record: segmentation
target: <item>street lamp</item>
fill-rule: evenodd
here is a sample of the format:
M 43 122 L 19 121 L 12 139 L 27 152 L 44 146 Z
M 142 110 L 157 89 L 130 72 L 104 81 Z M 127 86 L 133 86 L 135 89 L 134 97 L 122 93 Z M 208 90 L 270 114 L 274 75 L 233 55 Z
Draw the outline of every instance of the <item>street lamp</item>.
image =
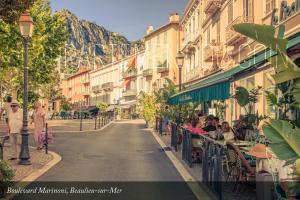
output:
M 32 17 L 30 16 L 28 11 L 24 11 L 26 12 L 20 17 L 19 22 L 20 31 L 23 38 L 24 52 L 24 84 L 23 105 L 23 117 L 22 138 L 22 142 L 20 156 L 20 160 L 19 164 L 24 165 L 29 165 L 31 164 L 30 159 L 28 141 L 28 111 L 27 107 L 28 105 L 28 46 L 29 40 L 32 35 L 33 31 L 33 26 L 34 28 Z
M 179 52 L 176 58 L 177 63 L 179 70 L 179 91 L 183 90 L 182 89 L 182 69 L 184 61 L 184 57 L 185 57 L 183 53 Z

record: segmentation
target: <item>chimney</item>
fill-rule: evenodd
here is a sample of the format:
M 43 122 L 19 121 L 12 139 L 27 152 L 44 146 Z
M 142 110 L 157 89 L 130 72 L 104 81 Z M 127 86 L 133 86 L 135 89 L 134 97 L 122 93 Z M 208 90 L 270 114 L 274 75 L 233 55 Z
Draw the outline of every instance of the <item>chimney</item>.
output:
M 147 35 L 151 33 L 152 31 L 153 33 L 154 27 L 150 25 L 149 27 L 148 25 L 147 31 Z
M 169 22 L 179 22 L 180 21 L 180 17 L 178 13 L 171 13 L 169 17 Z

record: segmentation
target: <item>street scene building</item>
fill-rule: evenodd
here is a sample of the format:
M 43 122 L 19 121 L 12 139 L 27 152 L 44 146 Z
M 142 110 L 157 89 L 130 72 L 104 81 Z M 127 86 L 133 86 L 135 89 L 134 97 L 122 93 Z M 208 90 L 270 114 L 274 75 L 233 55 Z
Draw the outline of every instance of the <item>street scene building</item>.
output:
M 223 0 L 121 1 L 117 3 L 112 1 L 75 1 L 71 4 L 55 0 L 18 0 L 0 3 L 0 199 L 74 199 L 152 199 L 251 200 L 300 199 L 300 0 Z M 32 192 L 40 188 L 51 192 Z

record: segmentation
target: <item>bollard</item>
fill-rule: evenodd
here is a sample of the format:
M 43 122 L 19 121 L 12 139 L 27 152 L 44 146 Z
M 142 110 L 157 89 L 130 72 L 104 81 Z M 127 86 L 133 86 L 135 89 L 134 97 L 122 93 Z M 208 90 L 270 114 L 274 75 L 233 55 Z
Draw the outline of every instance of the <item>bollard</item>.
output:
M 95 117 L 95 123 L 94 130 L 98 129 L 97 128 L 97 116 L 95 114 L 94 119 Z
M 98 116 L 98 129 L 102 128 L 101 127 L 101 123 L 100 125 L 101 122 L 101 119 L 99 113 Z
M 163 131 L 163 121 L 161 117 L 159 120 L 159 133 L 162 137 Z
M 82 116 L 82 111 L 80 114 L 80 131 L 84 130 L 83 129 L 82 124 L 83 119 Z
M 48 154 L 48 123 L 46 123 L 45 137 L 45 153 Z
M 0 146 L 0 160 L 3 160 L 3 147 L 1 143 Z

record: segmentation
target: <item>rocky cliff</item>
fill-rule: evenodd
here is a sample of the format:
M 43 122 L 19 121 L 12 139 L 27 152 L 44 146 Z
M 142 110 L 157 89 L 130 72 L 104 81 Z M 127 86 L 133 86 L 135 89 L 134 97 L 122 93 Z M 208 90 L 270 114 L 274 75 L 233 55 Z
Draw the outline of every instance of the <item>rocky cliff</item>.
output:
M 123 36 L 118 33 L 112 32 L 92 22 L 85 20 L 81 20 L 74 14 L 67 10 L 63 10 L 58 13 L 65 18 L 66 22 L 66 28 L 69 34 L 69 38 L 67 42 L 66 46 L 62 54 L 60 61 L 61 71 L 67 73 L 73 73 L 77 71 L 80 66 L 89 67 L 99 66 L 104 65 L 110 62 L 117 57 L 123 57 L 130 54 L 132 48 L 138 44 L 138 48 L 142 48 L 140 47 L 143 46 L 143 42 L 138 41 L 130 42 Z

